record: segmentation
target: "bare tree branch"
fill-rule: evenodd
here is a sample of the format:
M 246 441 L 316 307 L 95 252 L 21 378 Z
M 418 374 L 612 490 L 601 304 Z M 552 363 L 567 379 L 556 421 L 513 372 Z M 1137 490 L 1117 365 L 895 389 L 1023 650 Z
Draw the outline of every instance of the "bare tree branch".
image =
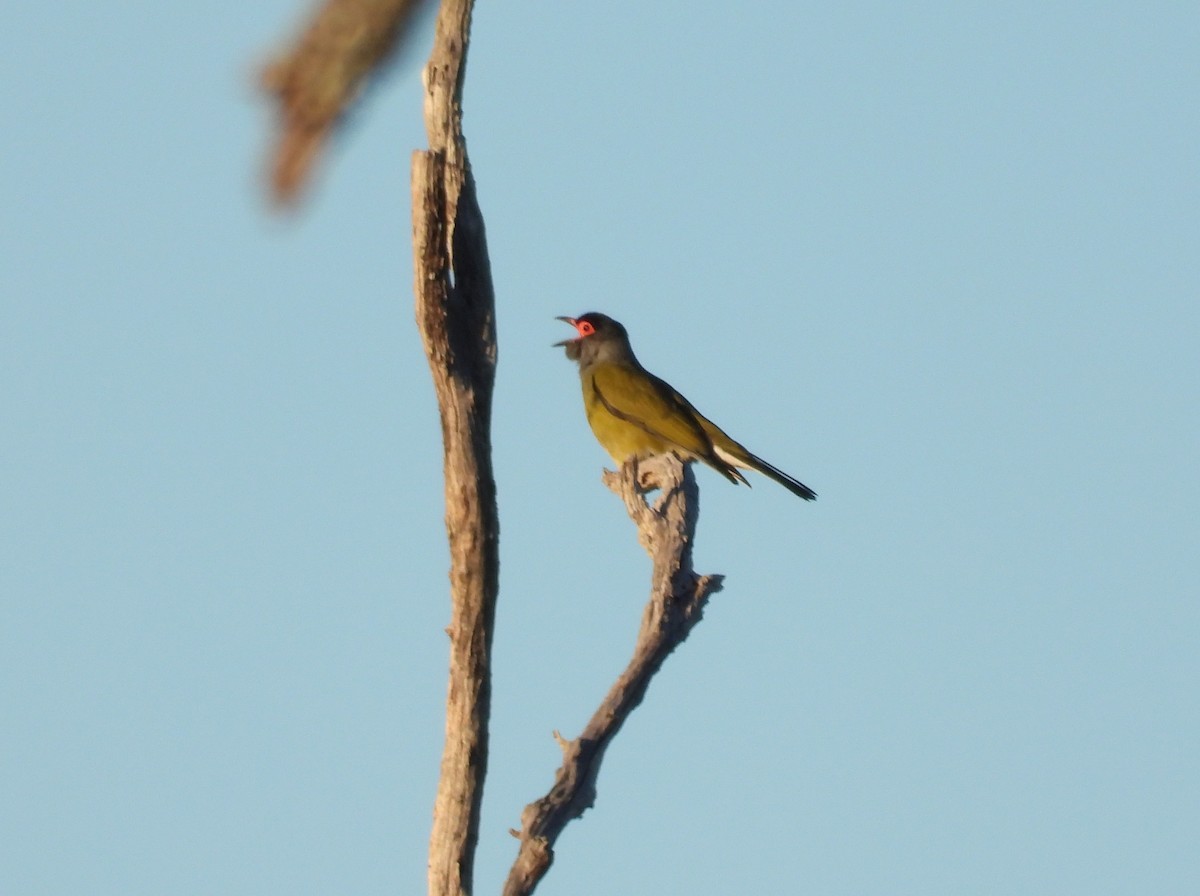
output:
M 451 562 L 450 660 L 445 741 L 430 841 L 428 883 L 430 896 L 470 896 L 487 758 L 491 687 L 490 660 L 498 585 L 499 524 L 490 445 L 491 406 L 496 359 L 495 307 L 484 225 L 462 131 L 462 93 L 473 0 L 441 0 L 433 47 L 425 72 L 425 120 L 430 149 L 412 154 L 415 310 L 438 401 L 443 436 L 446 516 Z M 652 591 L 632 659 L 576 741 L 559 740 L 565 756 L 549 794 L 524 809 L 518 855 L 504 888 L 506 896 L 530 894 L 553 862 L 553 846 L 566 824 L 594 804 L 596 779 L 606 748 L 641 699 L 666 657 L 687 637 L 711 595 L 721 589 L 721 576 L 696 576 L 691 557 L 699 494 L 690 466 L 665 456 L 606 475 L 605 482 L 621 496 L 653 561 Z M 264 83 L 280 100 L 282 124 L 272 179 L 277 198 L 294 199 L 323 143 L 365 80 L 389 56 L 422 0 L 327 0 L 295 47 L 263 72 Z M 661 490 L 653 506 L 646 504 L 646 490 Z
M 444 445 L 446 521 L 451 557 L 452 617 L 450 627 L 450 662 L 445 741 L 431 833 L 428 876 L 430 896 L 468 896 L 472 889 L 473 865 L 488 750 L 488 717 L 490 709 L 490 659 L 498 584 L 498 516 L 491 460 L 490 419 L 496 357 L 494 298 L 484 228 L 461 128 L 461 104 L 472 0 L 443 0 L 437 20 L 434 46 L 425 71 L 425 120 L 431 149 L 412 154 L 414 276 L 417 318 L 438 398 Z
M 556 735 L 565 756 L 552 788 L 544 797 L 528 805 L 522 813 L 522 831 L 512 833 L 520 839 L 518 854 L 504 887 L 504 896 L 529 896 L 553 862 L 553 845 L 566 824 L 593 805 L 596 795 L 595 784 L 605 750 L 633 710 L 642 702 L 651 680 L 669 654 L 682 643 L 699 620 L 710 595 L 721 589 L 721 575 L 697 576 L 692 567 L 692 549 L 698 512 L 698 488 L 690 466 L 669 455 L 627 465 L 617 474 L 606 472 L 605 483 L 620 495 L 639 532 L 639 540 L 653 560 L 651 597 L 644 611 L 633 657 L 576 740 L 568 742 Z M 649 507 L 642 491 L 660 489 L 660 497 Z
M 292 48 L 265 66 L 261 76 L 262 86 L 279 100 L 279 135 L 271 166 L 271 187 L 276 200 L 292 201 L 301 189 L 313 163 L 334 127 L 359 93 L 368 76 L 390 57 L 424 0 L 328 0 L 315 14 Z

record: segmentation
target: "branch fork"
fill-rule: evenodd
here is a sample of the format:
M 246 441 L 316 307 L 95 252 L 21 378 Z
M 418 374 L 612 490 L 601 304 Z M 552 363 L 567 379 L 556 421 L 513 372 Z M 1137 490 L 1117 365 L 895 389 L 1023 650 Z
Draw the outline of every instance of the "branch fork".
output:
M 595 783 L 606 748 L 644 696 L 654 675 L 668 656 L 684 640 L 700 619 L 708 598 L 722 588 L 722 575 L 697 575 L 692 567 L 692 549 L 698 512 L 698 488 L 691 467 L 670 454 L 626 463 L 619 472 L 605 471 L 604 483 L 620 496 L 639 533 L 639 541 L 653 560 L 651 596 L 643 614 L 632 660 L 617 679 L 577 739 L 567 741 L 555 731 L 555 737 L 563 751 L 563 760 L 549 793 L 527 806 L 522 813 L 522 830 L 512 832 L 520 841 L 518 854 L 503 890 L 504 896 L 528 896 L 553 862 L 553 845 L 566 824 L 595 804 Z M 656 491 L 659 495 L 649 504 L 647 494 Z

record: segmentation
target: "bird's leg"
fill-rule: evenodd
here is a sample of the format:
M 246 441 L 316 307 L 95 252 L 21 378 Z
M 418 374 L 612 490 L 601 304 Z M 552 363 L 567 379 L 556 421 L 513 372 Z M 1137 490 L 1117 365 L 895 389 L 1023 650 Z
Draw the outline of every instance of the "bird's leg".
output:
M 669 482 L 671 477 L 667 476 L 665 463 L 672 455 L 653 454 L 645 457 L 631 456 L 621 463 L 616 471 L 605 471 L 603 478 L 607 486 L 618 492 L 626 491 L 645 500 L 648 495 L 656 491 L 663 491 L 664 481 Z
M 652 462 L 647 466 L 639 467 L 635 459 L 634 471 L 635 481 L 643 494 L 647 494 L 661 488 L 661 471 L 653 461 L 657 458 L 653 457 L 646 459 Z
M 640 457 L 635 455 L 626 460 L 622 465 L 622 475 L 628 477 L 639 494 L 647 495 L 661 488 L 662 472 L 659 454 L 646 457 Z
M 635 454 L 626 459 L 621 466 L 620 473 L 623 478 L 632 483 L 635 490 L 640 494 L 644 494 L 646 490 L 641 481 L 641 477 L 639 469 L 639 459 Z

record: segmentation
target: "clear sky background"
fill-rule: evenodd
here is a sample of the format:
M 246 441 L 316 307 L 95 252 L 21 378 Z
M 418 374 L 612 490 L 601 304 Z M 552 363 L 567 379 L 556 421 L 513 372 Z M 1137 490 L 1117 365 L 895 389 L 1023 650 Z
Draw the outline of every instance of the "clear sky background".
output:
M 728 576 L 692 639 L 670 660 L 606 759 L 595 808 L 568 828 L 540 893 L 1087 894 L 1200 893 L 1200 471 L 1200 115 L 1200 10 L 1195 3 L 620 3 L 480 3 L 471 44 L 465 124 L 490 237 L 501 341 L 493 436 L 503 530 L 492 755 L 477 868 L 478 893 L 496 893 L 513 857 L 521 807 L 545 792 L 560 758 L 551 731 L 574 736 L 630 654 L 650 571 L 619 502 L 598 481 L 605 458 L 583 421 L 575 369 L 551 344 L 569 333 L 553 316 L 600 309 L 627 323 L 640 357 L 740 440 L 821 493 L 811 506 L 758 476 L 747 490 L 703 470 L 697 569 Z M 419 75 L 430 27 L 358 109 L 297 216 L 269 214 L 260 184 L 270 111 L 252 86 L 256 65 L 297 30 L 308 9 L 294 2 L 100 5 L 75 1 L 12 6 L 0 35 L 0 672 L 0 894 L 420 894 L 443 727 L 448 609 L 438 418 L 411 308 L 409 153 L 423 144 Z

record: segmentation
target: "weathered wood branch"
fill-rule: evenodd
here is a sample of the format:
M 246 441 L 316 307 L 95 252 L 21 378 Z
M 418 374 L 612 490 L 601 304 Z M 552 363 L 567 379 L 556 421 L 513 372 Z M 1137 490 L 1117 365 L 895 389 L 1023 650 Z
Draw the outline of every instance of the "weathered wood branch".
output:
M 496 359 L 495 308 L 483 219 L 478 205 L 461 126 L 461 100 L 472 3 L 468 0 L 443 0 L 437 20 L 434 47 L 425 70 L 425 122 L 431 148 L 412 155 L 414 278 L 417 320 L 431 370 L 440 413 L 444 452 L 446 522 L 451 558 L 450 664 L 445 739 L 430 841 L 428 883 L 430 896 L 469 896 L 472 890 L 473 864 L 487 761 L 491 679 L 490 664 L 498 581 L 498 515 L 490 445 L 491 406 Z
M 388 60 L 415 18 L 415 13 L 426 0 L 328 0 L 316 12 L 293 46 L 265 66 L 261 75 L 262 86 L 279 101 L 279 123 L 277 143 L 272 157 L 270 182 L 275 199 L 289 202 L 298 194 L 327 139 L 370 76 Z
M 710 595 L 721 589 L 721 575 L 697 575 L 692 568 L 692 549 L 698 512 L 698 488 L 690 466 L 669 455 L 627 465 L 617 474 L 606 472 L 605 483 L 620 495 L 630 516 L 638 527 L 639 540 L 653 560 L 651 595 L 643 615 L 632 660 L 618 678 L 577 739 L 567 742 L 556 734 L 564 755 L 552 789 L 542 798 L 528 805 L 522 813 L 522 831 L 512 833 L 520 839 L 518 854 L 504 887 L 504 896 L 528 896 L 552 864 L 554 843 L 566 824 L 594 805 L 596 780 L 605 751 L 632 711 L 642 702 L 651 680 L 669 654 L 682 643 L 699 620 Z M 644 491 L 658 489 L 660 494 L 652 506 L 647 504 Z

